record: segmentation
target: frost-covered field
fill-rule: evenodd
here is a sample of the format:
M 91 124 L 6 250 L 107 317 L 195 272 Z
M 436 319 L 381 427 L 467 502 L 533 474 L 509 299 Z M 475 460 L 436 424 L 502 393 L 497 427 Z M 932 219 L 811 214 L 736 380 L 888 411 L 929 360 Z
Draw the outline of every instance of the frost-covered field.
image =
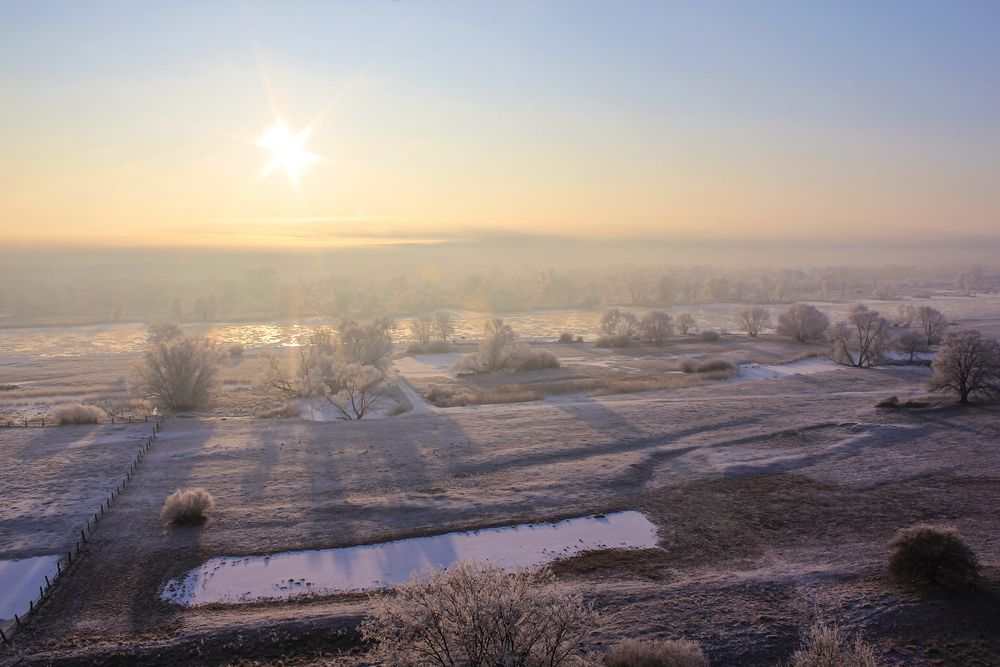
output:
M 223 650 L 250 628 L 265 629 L 279 653 L 320 650 L 289 639 L 316 627 L 350 627 L 365 612 L 365 598 L 334 596 L 295 602 L 206 609 L 178 607 L 158 598 L 165 584 L 215 558 L 240 559 L 292 551 L 318 550 L 629 509 L 643 511 L 659 530 L 659 546 L 605 559 L 598 551 L 557 563 L 560 579 L 598 599 L 605 618 L 590 642 L 669 626 L 701 641 L 717 664 L 774 664 L 795 646 L 803 609 L 813 608 L 849 622 L 877 642 L 893 642 L 909 664 L 922 664 L 922 625 L 931 613 L 882 581 L 886 541 L 897 527 L 926 519 L 958 524 L 991 573 L 1000 567 L 997 483 L 1000 479 L 1000 417 L 992 409 L 879 411 L 871 405 L 886 394 L 920 395 L 926 368 L 899 367 L 873 371 L 848 369 L 636 394 L 424 411 L 405 418 L 352 423 L 219 417 L 168 420 L 162 437 L 92 540 L 76 574 L 58 589 L 31 645 L 37 661 L 69 664 L 85 655 L 120 654 L 120 644 L 185 661 L 192 637 L 205 639 L 201 651 Z M 163 498 L 177 487 L 204 486 L 216 499 L 216 508 L 204 526 L 167 530 L 157 516 Z M 61 476 L 67 486 L 87 485 L 90 475 L 69 470 Z M 943 624 L 976 628 L 976 621 L 960 616 Z M 66 648 L 88 636 L 87 649 Z M 863 617 L 855 613 L 861 604 L 874 611 Z M 738 625 L 739 618 L 757 618 L 753 625 Z

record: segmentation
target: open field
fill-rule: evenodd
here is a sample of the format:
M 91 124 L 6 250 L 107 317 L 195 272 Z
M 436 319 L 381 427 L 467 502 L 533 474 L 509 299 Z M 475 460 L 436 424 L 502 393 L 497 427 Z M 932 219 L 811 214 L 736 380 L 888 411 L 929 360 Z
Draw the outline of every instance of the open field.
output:
M 214 557 L 253 555 L 390 540 L 410 536 L 627 509 L 643 510 L 659 528 L 660 548 L 606 559 L 597 551 L 558 564 L 559 577 L 595 601 L 604 619 L 588 644 L 593 651 L 616 636 L 684 636 L 700 640 L 714 664 L 767 665 L 788 656 L 813 612 L 836 620 L 852 631 L 862 631 L 895 664 L 987 664 L 1000 648 L 994 629 L 1000 570 L 1000 500 L 995 491 L 1000 475 L 1000 412 L 986 408 L 933 407 L 921 410 L 878 411 L 871 406 L 882 395 L 919 395 L 927 369 L 904 367 L 875 370 L 852 370 L 625 395 L 420 411 L 392 419 L 344 423 L 213 417 L 171 419 L 133 486 L 122 495 L 90 543 L 75 575 L 63 583 L 18 642 L 27 664 L 72 664 L 91 658 L 111 664 L 133 664 L 168 655 L 173 664 L 223 663 L 241 654 L 321 663 L 323 654 L 347 652 L 329 663 L 366 662 L 353 628 L 366 609 L 366 598 L 350 595 L 272 604 L 184 609 L 158 600 L 164 583 Z M 884 576 L 885 543 L 898 527 L 922 520 L 957 524 L 984 563 L 987 583 L 976 593 L 925 599 L 891 585 Z M 182 486 L 202 486 L 214 495 L 218 507 L 204 526 L 167 530 L 157 517 L 164 496 Z M 72 429 L 51 429 L 73 442 Z

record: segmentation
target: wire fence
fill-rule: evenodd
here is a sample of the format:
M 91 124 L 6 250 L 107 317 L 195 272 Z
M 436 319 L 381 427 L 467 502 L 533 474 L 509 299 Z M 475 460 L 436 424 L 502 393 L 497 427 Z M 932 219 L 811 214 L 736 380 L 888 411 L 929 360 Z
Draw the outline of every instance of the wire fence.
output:
M 39 417 L 18 419 L 0 418 L 0 428 L 40 428 L 71 425 L 103 425 L 124 424 L 147 423 L 152 419 L 153 421 L 162 420 L 162 416 L 157 414 L 150 415 L 113 415 L 106 418 L 79 422 L 65 423 L 53 418 Z
M 143 440 L 134 460 L 130 464 L 123 479 L 102 502 L 98 511 L 94 513 L 92 518 L 88 516 L 85 525 L 80 530 L 74 546 L 56 560 L 56 572 L 52 576 L 44 575 L 44 585 L 39 585 L 38 594 L 27 601 L 27 607 L 22 614 L 14 614 L 13 620 L 5 627 L 0 623 L 0 642 L 7 646 L 11 645 L 17 630 L 27 623 L 30 618 L 50 595 L 53 588 L 59 583 L 72 571 L 88 541 L 107 511 L 111 509 L 113 501 L 121 495 L 134 477 L 137 469 L 151 449 L 163 427 L 163 417 L 159 415 L 148 415 L 142 420 L 148 424 L 151 419 L 153 426 L 151 433 Z M 122 423 L 121 418 L 110 418 L 106 423 Z

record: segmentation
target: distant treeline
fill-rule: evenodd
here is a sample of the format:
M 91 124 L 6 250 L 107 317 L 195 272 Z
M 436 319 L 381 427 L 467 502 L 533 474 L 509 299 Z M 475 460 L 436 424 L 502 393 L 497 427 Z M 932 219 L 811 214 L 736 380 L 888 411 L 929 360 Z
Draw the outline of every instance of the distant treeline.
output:
M 1000 274 L 980 268 L 880 267 L 819 267 L 810 269 L 628 266 L 565 270 L 499 267 L 448 272 L 437 266 L 423 266 L 394 276 L 374 265 L 364 269 L 306 277 L 272 268 L 230 269 L 228 275 L 190 275 L 182 271 L 168 276 L 125 278 L 120 276 L 28 274 L 6 275 L 0 290 L 0 322 L 87 319 L 95 321 L 213 321 L 350 315 L 354 317 L 403 316 L 446 307 L 498 313 L 538 309 L 598 309 L 613 305 L 647 307 L 728 302 L 775 304 L 806 300 L 865 300 L 927 295 L 942 288 L 970 295 L 1000 290 Z

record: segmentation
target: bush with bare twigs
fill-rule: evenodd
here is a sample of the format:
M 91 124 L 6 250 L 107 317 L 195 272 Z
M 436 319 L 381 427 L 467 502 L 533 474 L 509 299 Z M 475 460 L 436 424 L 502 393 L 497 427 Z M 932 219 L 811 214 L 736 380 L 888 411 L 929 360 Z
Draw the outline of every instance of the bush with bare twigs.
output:
M 801 648 L 792 655 L 789 667 L 877 667 L 878 663 L 874 649 L 859 636 L 850 643 L 837 626 L 817 622 L 810 628 Z
M 977 558 L 953 527 L 921 524 L 896 531 L 889 545 L 892 550 L 888 563 L 889 572 L 894 579 L 902 583 L 925 583 L 935 585 L 957 584 L 974 580 L 978 574 Z
M 105 411 L 96 406 L 75 403 L 57 407 L 52 414 L 52 418 L 58 423 L 62 425 L 95 424 L 107 419 L 107 415 Z
M 708 667 L 708 662 L 697 642 L 686 640 L 644 641 L 628 639 L 615 645 L 604 657 L 604 664 L 608 667 Z
M 501 665 L 515 667 L 568 665 L 577 660 L 581 642 L 595 624 L 595 614 L 579 595 L 567 592 L 557 587 L 549 570 L 508 573 L 491 564 L 460 562 L 443 571 L 436 571 L 396 588 L 392 595 L 373 598 L 373 611 L 361 626 L 362 636 L 373 644 L 386 664 L 402 665 L 473 666 Z
M 189 338 L 181 336 L 150 344 L 140 361 L 135 366 L 137 377 L 136 389 L 146 398 L 162 407 L 172 410 L 185 410 L 203 407 L 208 401 L 215 383 L 220 355 L 214 343 L 202 337 Z
M 175 524 L 191 524 L 203 522 L 207 517 L 207 513 L 214 505 L 214 501 L 211 495 L 203 488 L 185 489 L 178 489 L 166 498 L 160 514 L 162 520 Z

